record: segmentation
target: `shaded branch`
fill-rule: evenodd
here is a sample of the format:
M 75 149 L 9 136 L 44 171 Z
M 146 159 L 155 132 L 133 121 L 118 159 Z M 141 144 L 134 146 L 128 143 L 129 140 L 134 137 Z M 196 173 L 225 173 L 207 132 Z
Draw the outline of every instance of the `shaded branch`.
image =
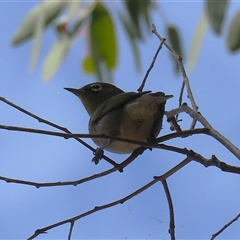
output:
M 72 138 L 76 139 L 81 138 L 97 138 L 108 139 L 125 142 L 129 143 L 133 143 L 137 145 L 153 148 L 156 146 L 156 143 L 161 142 L 175 138 L 191 136 L 197 134 L 209 134 L 209 130 L 206 128 L 202 128 L 190 130 L 181 131 L 165 135 L 158 138 L 152 143 L 145 142 L 128 139 L 111 136 L 109 136 L 105 134 L 93 134 L 65 133 L 53 131 L 37 129 L 21 127 L 11 126 L 1 125 L 0 123 L 0 129 L 24 132 L 41 134 L 53 136 L 62 137 L 66 139 Z

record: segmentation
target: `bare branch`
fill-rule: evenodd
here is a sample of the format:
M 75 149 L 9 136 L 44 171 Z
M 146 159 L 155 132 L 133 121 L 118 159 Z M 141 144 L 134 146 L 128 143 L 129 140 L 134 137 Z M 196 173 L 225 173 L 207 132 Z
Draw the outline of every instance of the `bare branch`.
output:
M 171 240 L 175 240 L 175 229 L 174 212 L 173 205 L 170 192 L 168 187 L 167 182 L 166 180 L 163 180 L 162 183 L 166 194 L 169 207 L 170 218 L 169 231 L 171 238 Z
M 40 117 L 30 112 L 15 104 L 11 102 L 3 97 L 0 96 L 0 101 L 1 101 L 20 111 L 33 118 L 39 121 L 40 122 L 44 123 L 55 128 L 63 131 L 63 132 L 71 134 L 71 132 L 66 128 L 51 122 Z M 92 147 L 88 144 L 82 140 L 76 137 L 74 139 L 76 140 L 89 149 L 93 152 L 95 152 L 95 148 Z M 111 164 L 116 168 L 118 168 L 118 164 L 113 161 L 113 160 L 108 157 L 104 155 L 103 154 L 102 158 Z M 121 169 L 118 170 L 121 172 Z
M 40 229 L 37 229 L 33 235 L 28 238 L 28 240 L 30 240 L 36 237 L 41 234 L 46 232 L 51 229 L 65 224 L 68 223 L 72 224 L 79 219 L 85 217 L 94 213 L 101 210 L 112 207 L 118 204 L 122 204 L 137 195 L 141 193 L 152 186 L 159 181 L 164 181 L 171 175 L 175 172 L 177 171 L 188 163 L 189 163 L 191 159 L 187 158 L 179 164 L 164 174 L 163 175 L 154 177 L 154 179 L 145 185 L 135 191 L 124 197 L 120 199 L 100 206 L 96 206 L 92 209 L 76 216 L 64 220 L 45 227 Z
M 180 148 L 173 146 L 163 144 L 159 144 L 158 147 L 158 148 L 162 149 L 179 153 L 184 155 L 195 161 L 200 163 L 205 166 L 205 167 L 214 166 L 220 169 L 225 172 L 228 172 L 240 174 L 240 167 L 230 165 L 225 163 L 225 162 L 218 160 L 218 159 L 214 154 L 211 159 L 207 159 L 205 158 L 200 154 L 193 151 L 194 150 L 189 150 L 185 148 Z
M 186 158 L 181 162 L 165 173 L 163 175 L 159 176 L 154 176 L 154 179 L 159 179 L 157 180 L 162 181 L 166 179 L 182 168 L 189 163 L 189 162 L 194 159 L 192 159 L 189 157 Z
M 54 182 L 48 182 L 44 183 L 22 180 L 0 176 L 0 180 L 2 180 L 8 183 L 14 183 L 27 185 L 37 187 L 35 188 L 45 187 L 62 186 L 71 185 L 76 186 L 83 183 L 105 176 L 116 171 L 115 167 L 110 169 L 96 174 L 77 180 L 73 181 L 68 181 L 60 182 L 62 181 Z
M 68 240 L 71 240 L 72 231 L 74 226 L 74 222 L 75 223 L 73 220 L 71 223 L 70 221 L 70 227 L 68 236 Z
M 193 109 L 197 111 L 198 109 L 198 107 L 194 99 L 190 85 L 189 80 L 186 73 L 182 60 L 182 57 L 178 54 L 165 42 L 163 42 L 163 43 L 167 49 L 171 52 L 176 61 L 178 62 L 180 70 L 182 74 L 183 78 L 183 82 L 182 88 L 180 92 L 179 101 L 183 100 L 182 99 L 183 92 L 185 85 L 187 90 L 187 95 L 191 102 Z M 152 32 L 158 37 L 161 42 L 163 39 L 157 31 L 156 27 L 153 23 L 152 25 Z M 191 125 L 190 129 L 193 129 L 196 123 L 196 121 L 194 120 Z
M 180 131 L 165 135 L 157 138 L 156 140 L 158 143 L 162 142 L 176 138 L 181 137 L 187 137 L 197 134 L 207 134 L 208 136 L 209 132 L 209 129 L 207 128 L 196 128 L 198 129 L 193 129 Z
M 132 193 L 128 195 L 127 196 L 113 202 L 105 204 L 106 205 L 96 206 L 92 209 L 76 216 L 53 224 L 40 229 L 37 229 L 33 235 L 28 238 L 28 240 L 34 239 L 34 238 L 43 233 L 45 233 L 49 230 L 56 227 L 63 225 L 67 223 L 73 223 L 77 220 L 79 219 L 87 216 L 101 210 L 112 207 L 118 204 L 122 204 L 135 196 L 139 194 L 153 185 L 159 181 L 156 179 L 154 179 L 142 187 L 138 189 Z
M 154 66 L 156 60 L 159 53 L 162 48 L 162 46 L 166 39 L 163 38 L 161 41 L 159 46 L 154 56 L 149 68 L 148 69 L 140 86 L 137 90 L 138 92 L 142 92 L 146 82 L 148 76 L 150 72 Z
M 39 121 L 40 122 L 44 123 L 55 128 L 63 131 L 64 132 L 70 133 L 71 132 L 67 129 L 56 124 L 42 118 L 34 114 L 19 106 L 11 102 L 3 97 L 0 96 L 0 101 L 1 101 L 14 108 L 35 119 Z
M 134 144 L 151 148 L 155 147 L 155 143 L 150 143 L 139 141 L 128 139 L 110 136 L 103 134 L 93 134 L 65 133 L 53 131 L 37 129 L 21 127 L 11 126 L 1 125 L 0 123 L 0 129 L 10 130 L 15 131 L 19 131 L 31 133 L 43 134 L 53 136 L 62 137 L 66 139 L 72 138 L 76 139 L 77 138 L 98 138 L 109 139 L 113 140 L 126 142 L 130 143 L 134 143 Z M 202 128 L 198 129 L 181 131 L 165 135 L 160 137 L 156 139 L 156 142 L 161 142 L 175 138 L 180 137 L 185 137 L 197 134 L 209 134 L 209 130 L 206 128 Z
M 209 129 L 209 135 L 210 135 L 217 140 L 223 145 L 231 152 L 240 160 L 240 150 L 226 138 L 222 135 L 210 125 L 210 123 L 198 112 L 194 110 L 187 106 L 187 104 L 184 104 L 178 108 L 172 110 L 164 113 L 169 117 L 171 117 L 181 112 L 185 112 L 191 116 L 191 117 L 197 121 L 199 121 L 204 127 Z
M 215 238 L 227 228 L 233 223 L 238 220 L 239 216 L 240 218 L 240 213 L 235 217 L 231 220 L 231 221 L 226 224 L 217 232 L 212 235 L 211 240 L 215 239 Z

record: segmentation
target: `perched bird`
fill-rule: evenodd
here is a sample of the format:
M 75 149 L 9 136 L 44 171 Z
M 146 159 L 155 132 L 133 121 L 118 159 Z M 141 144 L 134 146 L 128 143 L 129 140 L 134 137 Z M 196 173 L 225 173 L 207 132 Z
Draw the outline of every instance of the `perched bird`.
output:
M 162 92 L 151 93 L 151 91 L 147 91 L 139 93 L 133 92 L 125 92 L 122 90 L 111 84 L 99 82 L 95 82 L 84 86 L 80 89 L 64 88 L 79 97 L 90 116 L 88 127 L 90 134 L 105 134 L 110 136 L 144 142 L 151 142 L 157 137 L 161 129 L 166 100 L 174 96 L 171 95 L 166 95 Z M 103 149 L 117 153 L 130 153 L 140 146 L 140 145 L 115 140 L 100 138 L 92 138 L 96 145 Z

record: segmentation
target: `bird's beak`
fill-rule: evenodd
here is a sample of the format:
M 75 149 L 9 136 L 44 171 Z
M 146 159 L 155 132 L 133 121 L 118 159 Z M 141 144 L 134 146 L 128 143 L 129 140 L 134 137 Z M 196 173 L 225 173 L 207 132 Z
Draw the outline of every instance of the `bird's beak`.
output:
M 165 95 L 166 99 L 168 99 L 174 97 L 173 95 Z
M 66 90 L 76 95 L 79 95 L 79 91 L 80 93 L 79 89 L 69 88 L 63 88 Z

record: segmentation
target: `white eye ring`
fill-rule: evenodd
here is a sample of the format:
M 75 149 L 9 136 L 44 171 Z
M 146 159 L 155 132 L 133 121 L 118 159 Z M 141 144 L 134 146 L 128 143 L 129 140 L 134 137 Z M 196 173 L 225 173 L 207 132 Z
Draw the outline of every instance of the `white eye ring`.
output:
M 99 84 L 95 84 L 97 83 L 91 85 L 91 91 L 96 92 L 100 91 L 102 88 L 103 87 Z

